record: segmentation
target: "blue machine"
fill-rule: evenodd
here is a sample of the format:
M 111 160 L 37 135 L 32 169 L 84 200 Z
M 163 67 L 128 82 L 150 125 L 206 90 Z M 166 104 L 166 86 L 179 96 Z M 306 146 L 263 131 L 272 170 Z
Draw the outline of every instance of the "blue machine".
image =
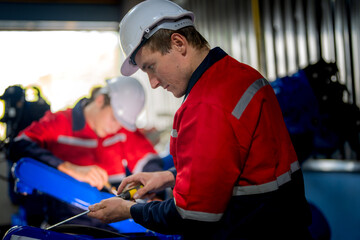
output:
M 31 158 L 23 158 L 13 166 L 12 171 L 16 180 L 15 187 L 16 192 L 24 194 L 31 194 L 36 191 L 46 194 L 60 200 L 78 207 L 86 211 L 90 205 L 97 203 L 104 199 L 112 197 L 115 195 L 100 191 L 86 183 L 78 181 L 70 176 Z M 159 234 L 151 231 L 134 222 L 132 219 L 122 221 L 108 224 L 122 234 L 126 234 L 126 238 L 118 237 L 114 239 L 138 239 L 139 236 L 144 237 L 151 237 L 157 239 L 181 239 L 180 236 L 166 235 Z M 32 237 L 36 239 L 92 239 L 93 237 L 87 235 L 83 236 L 77 236 L 55 232 L 28 226 L 14 226 L 3 239 L 11 239 L 11 235 Z
M 304 177 L 306 196 L 308 201 L 316 205 L 328 221 L 331 233 L 331 240 L 355 240 L 360 239 L 360 189 L 359 185 L 360 181 L 360 163 L 356 161 L 347 160 L 349 161 L 330 159 L 319 159 L 313 160 L 309 159 L 302 166 Z

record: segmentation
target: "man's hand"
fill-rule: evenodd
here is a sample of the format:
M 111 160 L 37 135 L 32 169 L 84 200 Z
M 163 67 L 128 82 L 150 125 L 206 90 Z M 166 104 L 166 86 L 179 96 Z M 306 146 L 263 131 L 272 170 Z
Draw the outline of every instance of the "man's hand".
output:
M 118 197 L 113 197 L 100 201 L 102 202 L 89 206 L 90 213 L 89 211 L 88 216 L 91 217 L 96 218 L 98 219 L 105 223 L 109 223 L 116 222 L 130 218 L 131 218 L 130 209 L 132 205 L 136 204 L 135 202 L 124 200 Z
M 118 189 L 118 194 L 120 194 L 127 186 L 130 187 L 142 184 L 144 187 L 140 188 L 134 196 L 134 199 L 145 198 L 152 199 L 155 195 L 156 192 L 161 191 L 169 187 L 173 187 L 175 183 L 175 179 L 173 174 L 169 171 L 160 171 L 158 172 L 141 172 L 127 177 L 123 179 Z
M 108 175 L 106 171 L 98 166 L 94 165 L 88 166 L 81 166 L 73 164 L 69 162 L 64 162 L 58 166 L 58 170 L 59 170 L 82 182 L 86 182 L 100 190 L 104 187 L 104 184 L 108 182 Z

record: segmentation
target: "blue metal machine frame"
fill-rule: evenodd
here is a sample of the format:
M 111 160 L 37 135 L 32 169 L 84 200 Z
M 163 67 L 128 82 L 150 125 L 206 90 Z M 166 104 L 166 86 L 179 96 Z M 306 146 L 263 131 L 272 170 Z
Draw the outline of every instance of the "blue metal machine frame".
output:
M 31 158 L 24 158 L 13 165 L 12 172 L 16 180 L 15 185 L 15 191 L 24 194 L 31 194 L 35 191 L 43 193 L 80 208 L 86 211 L 90 205 L 97 203 L 104 199 L 115 196 L 109 193 L 102 192 L 87 183 L 81 182 L 75 179 L 70 176 Z M 49 231 L 28 226 L 14 226 L 3 239 L 9 239 L 11 235 L 32 237 L 36 239 L 92 239 L 92 236 L 77 236 Z M 120 233 L 129 235 L 131 239 L 138 239 L 139 236 L 151 236 L 153 240 L 155 235 L 158 239 L 181 239 L 181 236 L 171 235 L 164 235 L 153 232 L 136 223 L 131 219 L 109 224 Z M 124 239 L 122 238 L 114 238 L 117 239 Z

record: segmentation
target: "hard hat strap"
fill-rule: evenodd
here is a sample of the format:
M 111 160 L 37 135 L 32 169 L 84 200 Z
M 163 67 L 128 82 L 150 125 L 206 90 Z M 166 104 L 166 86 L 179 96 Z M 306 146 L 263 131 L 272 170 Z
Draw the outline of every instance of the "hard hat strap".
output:
M 159 22 L 158 24 L 154 25 L 152 29 L 146 29 L 145 32 L 144 36 L 147 40 L 148 39 L 156 32 L 160 29 L 178 30 L 179 29 L 190 26 L 192 26 L 194 25 L 192 20 L 189 18 L 182 18 L 182 19 L 175 21 L 171 21 L 167 19 L 164 20 Z
M 140 48 L 146 43 L 148 39 L 160 29 L 177 30 L 178 30 L 182 28 L 190 26 L 194 26 L 192 19 L 188 18 L 184 18 L 177 20 L 169 19 L 165 19 L 159 22 L 150 29 L 150 28 L 145 29 L 143 37 L 139 45 L 134 51 L 130 57 L 129 59 L 131 64 L 136 65 L 137 65 L 135 61 L 135 57 Z

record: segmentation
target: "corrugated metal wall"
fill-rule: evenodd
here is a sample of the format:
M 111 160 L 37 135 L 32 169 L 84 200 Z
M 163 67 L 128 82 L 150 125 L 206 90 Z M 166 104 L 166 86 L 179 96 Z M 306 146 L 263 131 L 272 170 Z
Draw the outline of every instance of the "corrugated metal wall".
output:
M 321 57 L 327 62 L 335 61 L 340 71 L 340 81 L 346 85 L 349 91 L 349 95 L 343 98 L 351 103 L 356 102 L 360 106 L 360 10 L 360 0 L 354 0 L 173 0 L 185 8 L 194 12 L 196 16 L 196 26 L 213 47 L 220 46 L 233 57 L 256 68 L 271 81 L 279 77 L 289 75 L 317 61 Z M 175 99 L 171 94 L 160 89 L 155 90 L 151 89 L 146 75 L 139 71 L 136 75 L 144 84 L 148 98 L 145 116 L 145 124 L 156 127 L 161 130 L 171 130 L 173 115 L 181 103 L 181 99 Z M 18 30 L 30 30 L 24 26 Z M 124 61 L 120 56 L 119 62 Z M 139 1 L 134 1 L 130 5 L 134 4 Z M 43 29 L 31 29 L 35 30 L 45 30 Z M 0 21 L 0 30 L 2 25 Z
M 339 69 L 339 76 L 340 82 L 346 85 L 349 92 L 349 96 L 344 96 L 344 100 L 350 103 L 356 102 L 360 107 L 360 74 L 359 70 L 360 64 L 360 1 L 354 0 L 320 0 L 316 1 L 310 0 L 189 0 L 187 1 L 178 1 L 182 6 L 194 12 L 196 16 L 196 26 L 213 47 L 220 46 L 235 58 L 256 68 L 271 81 L 279 77 L 293 74 L 298 70 L 315 63 L 321 58 L 328 62 L 336 62 Z

